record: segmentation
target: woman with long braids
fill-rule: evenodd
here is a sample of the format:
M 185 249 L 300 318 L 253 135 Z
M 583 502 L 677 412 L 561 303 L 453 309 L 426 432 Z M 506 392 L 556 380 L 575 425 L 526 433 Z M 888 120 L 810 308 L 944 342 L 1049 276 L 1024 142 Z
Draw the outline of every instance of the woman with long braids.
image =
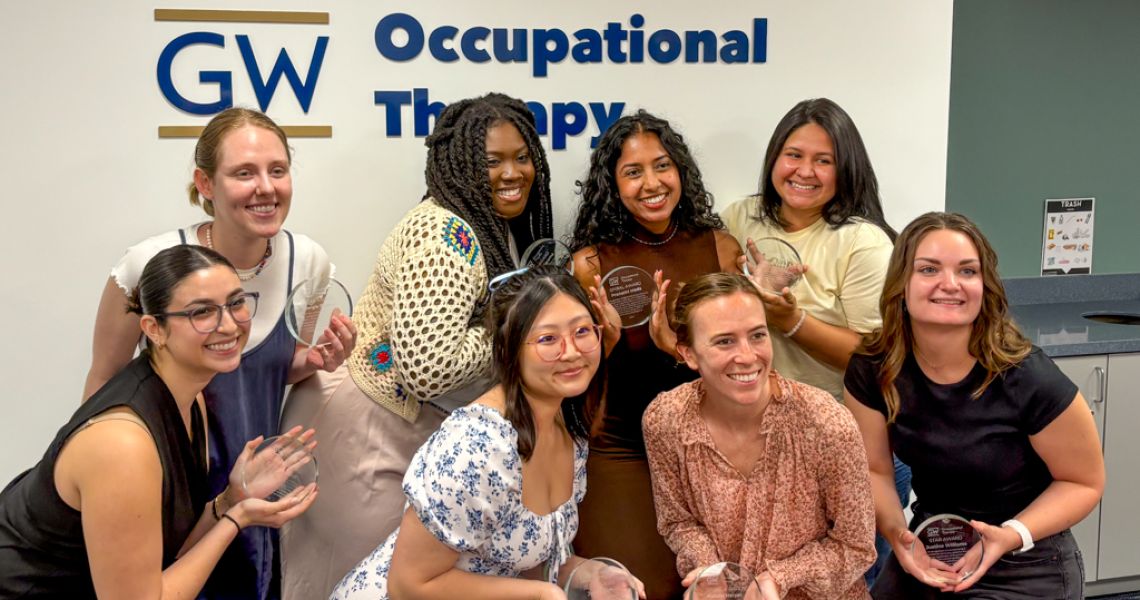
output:
M 490 279 L 514 269 L 518 252 L 535 240 L 552 236 L 548 164 L 534 126 L 534 118 L 523 102 L 497 93 L 449 104 L 427 138 L 426 196 L 405 216 L 382 245 L 372 274 L 354 315 L 361 341 L 344 368 L 297 386 L 287 402 L 282 427 L 320 423 L 323 443 L 315 452 L 321 470 L 322 502 L 283 532 L 285 597 L 303 599 L 327 597 L 336 583 L 398 527 L 404 503 L 402 480 L 414 453 L 439 426 L 448 411 L 477 397 L 488 388 L 491 340 L 481 321 Z
M 582 524 L 574 547 L 581 556 L 607 556 L 619 560 L 642 579 L 649 599 L 676 598 L 684 591 L 674 565 L 675 558 L 658 533 L 649 472 L 641 426 L 643 412 L 656 395 L 697 377 L 681 362 L 676 350 L 676 337 L 669 325 L 668 310 L 680 285 L 698 275 L 720 271 L 737 271 L 736 261 L 742 250 L 712 210 L 713 196 L 705 189 L 699 169 L 682 137 L 666 121 L 643 111 L 619 119 L 603 136 L 592 155 L 587 180 L 579 182 L 581 201 L 570 245 L 574 255 L 575 275 L 604 316 L 608 378 L 606 402 L 598 431 L 591 437 L 588 467 L 589 493 L 581 506 Z M 657 275 L 661 285 L 656 311 L 648 324 L 622 329 L 601 285 L 601 278 L 615 266 L 632 265 Z

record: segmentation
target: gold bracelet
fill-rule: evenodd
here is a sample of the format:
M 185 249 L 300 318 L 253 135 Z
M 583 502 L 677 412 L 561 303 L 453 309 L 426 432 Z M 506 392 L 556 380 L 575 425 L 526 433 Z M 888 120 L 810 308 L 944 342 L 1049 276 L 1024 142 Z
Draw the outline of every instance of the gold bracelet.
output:
M 229 489 L 228 485 L 223 491 L 216 496 L 211 502 L 211 510 L 213 517 L 217 520 L 221 519 L 217 504 L 219 499 L 222 498 Z M 232 508 L 232 503 L 226 509 Z M 222 514 L 224 514 L 224 510 Z

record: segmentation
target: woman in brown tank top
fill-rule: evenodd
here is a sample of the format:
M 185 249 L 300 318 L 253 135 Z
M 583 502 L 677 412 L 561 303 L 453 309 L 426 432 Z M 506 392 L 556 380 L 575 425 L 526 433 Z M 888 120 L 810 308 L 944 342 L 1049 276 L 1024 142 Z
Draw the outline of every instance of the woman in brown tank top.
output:
M 630 265 L 658 275 L 669 307 L 682 283 L 707 272 L 737 271 L 736 260 L 742 250 L 712 209 L 713 197 L 705 188 L 699 170 L 681 136 L 666 121 L 643 111 L 619 119 L 603 136 L 593 154 L 587 179 L 578 183 L 581 202 L 570 243 L 576 279 L 590 291 L 596 306 L 611 314 L 605 333 L 608 380 L 605 408 L 591 438 L 587 472 L 588 492 L 580 507 L 581 524 L 574 544 L 576 553 L 584 557 L 607 556 L 619 560 L 645 583 L 648 600 L 680 598 L 683 591 L 673 555 L 657 531 L 652 491 L 641 427 L 642 412 L 658 394 L 696 377 L 679 361 L 664 307 L 648 323 L 624 329 L 604 296 L 598 294 L 601 278 L 617 266 Z

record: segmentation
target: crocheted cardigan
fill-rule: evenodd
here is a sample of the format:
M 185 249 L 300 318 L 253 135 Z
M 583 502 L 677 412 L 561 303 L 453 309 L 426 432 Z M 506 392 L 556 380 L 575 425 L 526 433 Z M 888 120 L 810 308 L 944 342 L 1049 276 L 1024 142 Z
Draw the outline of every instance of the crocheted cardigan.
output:
M 488 292 L 487 270 L 473 228 L 456 215 L 428 198 L 409 212 L 383 243 L 365 291 L 354 309 L 353 319 L 359 330 L 358 343 L 347 363 L 355 384 L 378 404 L 411 422 L 415 422 L 421 403 L 456 388 L 489 369 L 491 339 L 482 325 L 468 325 L 476 305 Z

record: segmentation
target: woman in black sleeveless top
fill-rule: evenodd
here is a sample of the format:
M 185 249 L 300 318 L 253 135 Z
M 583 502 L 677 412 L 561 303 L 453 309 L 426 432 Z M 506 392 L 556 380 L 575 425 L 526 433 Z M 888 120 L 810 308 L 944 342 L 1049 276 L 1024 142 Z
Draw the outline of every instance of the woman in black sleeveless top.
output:
M 8 485 L 0 495 L 0 598 L 113 598 L 192 597 L 197 594 L 219 557 L 241 528 L 256 525 L 276 527 L 306 510 L 318 494 L 311 487 L 303 501 L 297 495 L 275 502 L 242 498 L 238 484 L 211 508 L 206 481 L 206 437 L 199 393 L 217 372 L 230 372 L 238 366 L 258 297 L 243 291 L 232 265 L 218 253 L 196 246 L 176 246 L 158 253 L 145 267 L 130 308 L 139 313 L 148 348 L 79 408 L 50 445 L 42 460 Z M 251 441 L 234 470 L 240 479 L 240 469 L 261 438 Z

